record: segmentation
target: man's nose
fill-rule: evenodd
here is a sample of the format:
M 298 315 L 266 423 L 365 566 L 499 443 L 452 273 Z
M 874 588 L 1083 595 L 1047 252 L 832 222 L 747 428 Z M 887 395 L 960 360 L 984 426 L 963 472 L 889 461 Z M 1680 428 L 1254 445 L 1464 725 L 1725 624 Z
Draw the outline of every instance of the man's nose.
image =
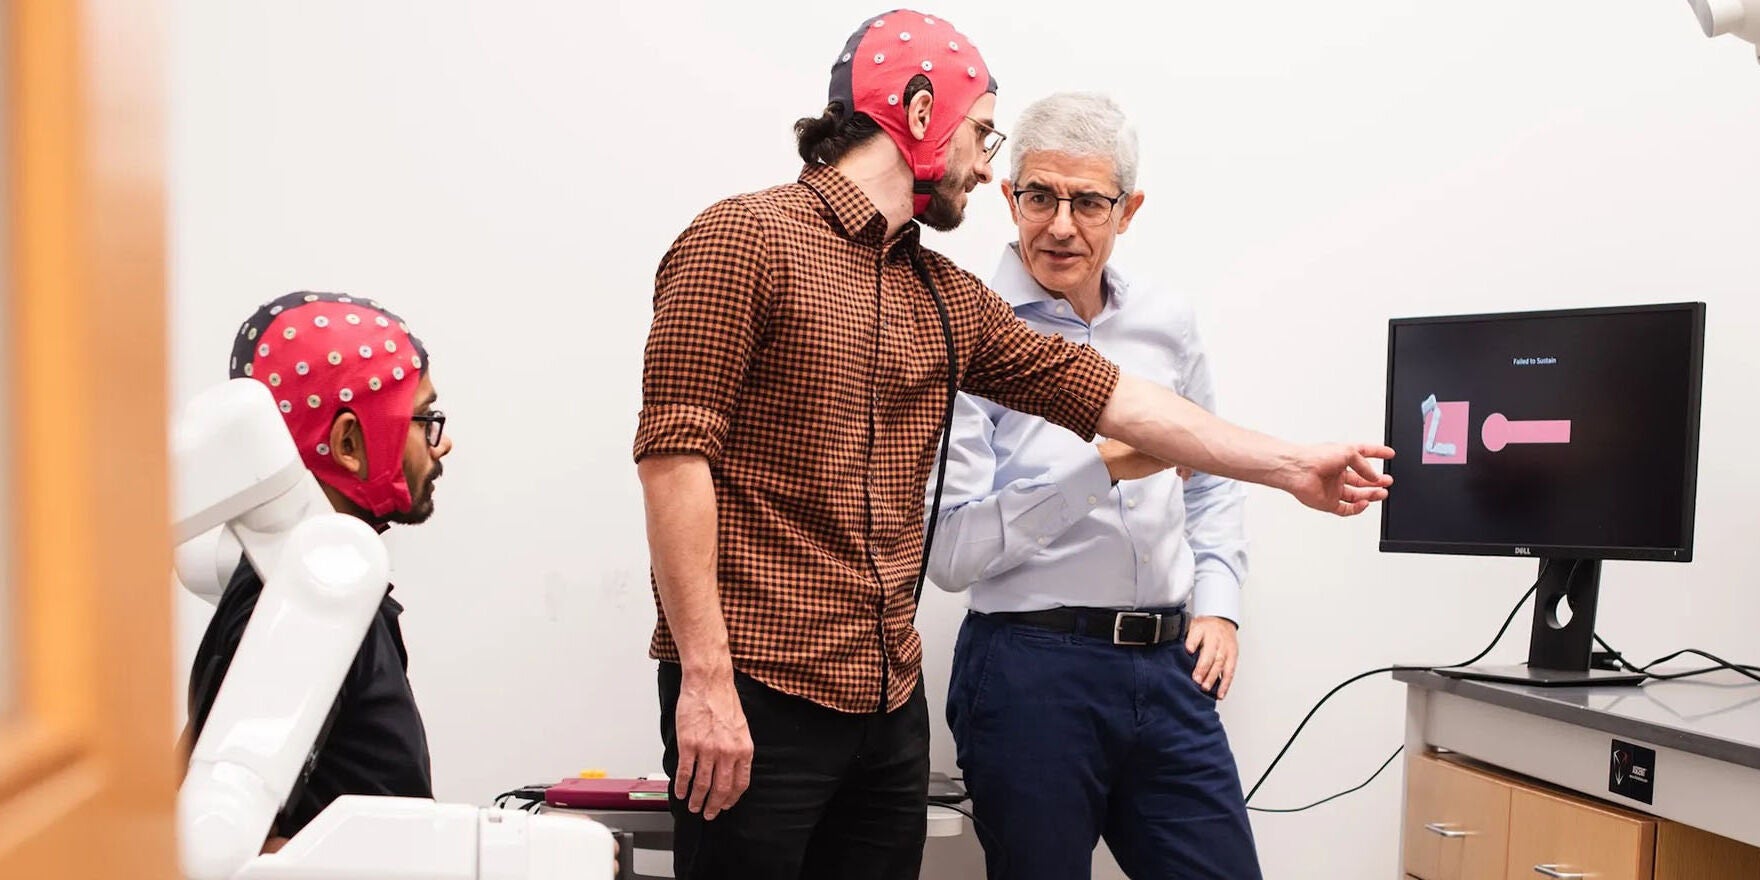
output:
M 451 436 L 446 436 L 441 439 L 440 444 L 431 448 L 431 454 L 433 458 L 438 459 L 444 458 L 452 450 L 453 444 L 453 440 Z
M 1073 210 L 1072 203 L 1068 201 L 1059 201 L 1048 230 L 1054 236 L 1061 239 L 1067 239 L 1073 237 L 1076 233 L 1076 228 L 1073 218 Z

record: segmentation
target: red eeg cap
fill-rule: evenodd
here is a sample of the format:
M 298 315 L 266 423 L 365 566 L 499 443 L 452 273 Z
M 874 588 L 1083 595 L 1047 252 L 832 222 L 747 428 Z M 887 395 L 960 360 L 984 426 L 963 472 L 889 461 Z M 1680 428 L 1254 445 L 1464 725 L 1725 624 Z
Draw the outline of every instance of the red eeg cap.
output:
M 426 368 L 427 351 L 402 320 L 372 300 L 340 294 L 301 291 L 265 303 L 240 328 L 234 342 L 229 373 L 234 378 L 249 377 L 269 386 L 305 464 L 317 479 L 344 494 L 376 518 L 411 509 L 412 495 L 403 473 L 403 457 L 416 389 Z M 370 473 L 364 481 L 333 462 L 327 442 L 332 421 L 344 410 L 354 412 L 361 424 Z
M 870 18 L 850 37 L 833 68 L 828 100 L 841 104 L 844 114 L 864 112 L 891 136 L 911 166 L 916 184 L 914 211 L 920 214 L 928 205 L 933 185 L 945 175 L 947 146 L 973 104 L 984 94 L 996 92 L 997 85 L 976 47 L 944 19 L 908 10 L 896 10 Z M 911 79 L 920 74 L 931 81 L 935 103 L 929 128 L 921 142 L 910 136 L 906 115 L 905 90 Z

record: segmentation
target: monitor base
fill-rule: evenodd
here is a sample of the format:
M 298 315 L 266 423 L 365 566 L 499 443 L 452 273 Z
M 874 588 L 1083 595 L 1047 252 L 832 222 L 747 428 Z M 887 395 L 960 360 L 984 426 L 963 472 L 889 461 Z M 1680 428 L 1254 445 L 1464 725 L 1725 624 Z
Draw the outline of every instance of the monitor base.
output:
M 1596 669 L 1586 670 L 1564 670 L 1518 665 L 1501 666 L 1477 666 L 1434 669 L 1437 674 L 1457 679 L 1518 684 L 1541 687 L 1639 686 L 1648 678 L 1643 673 Z

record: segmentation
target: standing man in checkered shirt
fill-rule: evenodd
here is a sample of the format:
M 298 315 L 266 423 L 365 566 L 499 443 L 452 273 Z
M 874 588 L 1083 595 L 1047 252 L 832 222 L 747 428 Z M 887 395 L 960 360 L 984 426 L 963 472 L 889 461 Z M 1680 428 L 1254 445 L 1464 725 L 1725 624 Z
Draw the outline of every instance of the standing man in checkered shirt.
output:
M 642 481 L 659 618 L 650 651 L 657 660 L 665 768 L 674 780 L 675 874 L 681 878 L 915 878 L 924 842 L 929 739 L 913 588 L 920 582 L 925 540 L 922 488 L 936 462 L 936 439 L 957 390 L 980 395 L 1092 439 L 1097 430 L 1164 461 L 1286 490 L 1311 508 L 1352 516 L 1386 495 L 1387 479 L 1372 464 L 1393 451 L 1376 445 L 1298 446 L 1236 427 L 1156 384 L 1126 376 L 1090 348 L 1036 333 L 978 279 L 919 243 L 919 223 L 947 231 L 960 223 L 969 191 L 993 178 L 990 163 L 1005 137 L 994 128 L 995 84 L 977 48 L 942 19 L 901 9 L 866 20 L 837 55 L 825 114 L 795 124 L 804 167 L 798 182 L 717 202 L 684 229 L 659 265 L 634 454 Z

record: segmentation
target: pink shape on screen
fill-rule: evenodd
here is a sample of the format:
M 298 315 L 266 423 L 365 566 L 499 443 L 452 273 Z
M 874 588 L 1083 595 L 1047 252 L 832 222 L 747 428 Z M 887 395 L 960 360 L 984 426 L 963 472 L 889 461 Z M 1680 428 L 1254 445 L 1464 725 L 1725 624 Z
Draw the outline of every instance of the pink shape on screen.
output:
M 1494 413 L 1486 418 L 1482 428 L 1482 441 L 1488 450 L 1494 452 L 1500 451 L 1510 444 L 1569 444 L 1571 439 L 1571 420 L 1537 420 L 1511 421 L 1500 413 Z
M 1436 408 L 1425 417 L 1424 436 L 1428 436 L 1433 421 L 1440 418 L 1435 435 L 1436 446 L 1445 448 L 1452 445 L 1453 451 L 1449 454 L 1442 454 L 1425 448 L 1420 459 L 1423 464 L 1466 464 L 1468 457 L 1469 413 L 1470 401 L 1437 402 Z

